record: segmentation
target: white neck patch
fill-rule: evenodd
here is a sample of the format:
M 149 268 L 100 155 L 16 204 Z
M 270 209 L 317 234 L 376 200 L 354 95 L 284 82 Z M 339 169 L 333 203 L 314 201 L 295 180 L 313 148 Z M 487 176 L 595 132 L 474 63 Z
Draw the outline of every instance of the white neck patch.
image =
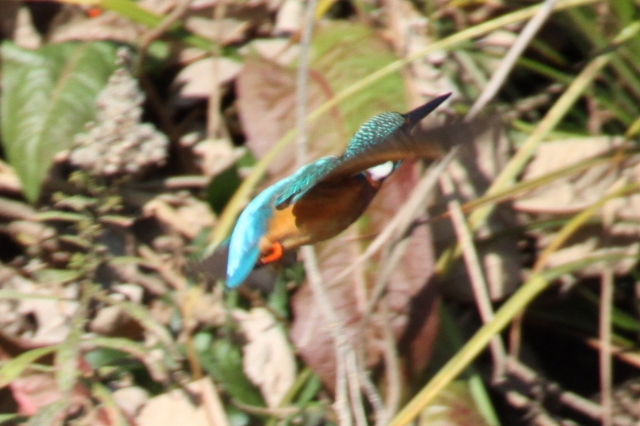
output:
M 370 168 L 365 171 L 368 175 L 370 179 L 377 182 L 381 181 L 385 179 L 393 172 L 394 168 L 394 163 L 391 161 L 386 162 Z

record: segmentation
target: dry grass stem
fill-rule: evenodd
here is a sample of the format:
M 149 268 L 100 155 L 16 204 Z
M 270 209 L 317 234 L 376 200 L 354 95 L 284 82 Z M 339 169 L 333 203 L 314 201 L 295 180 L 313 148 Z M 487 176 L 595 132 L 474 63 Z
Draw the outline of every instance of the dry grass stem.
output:
M 355 269 L 372 257 L 377 251 L 388 245 L 391 240 L 405 234 L 419 213 L 421 214 L 431 193 L 437 182 L 438 177 L 453 159 L 457 152 L 457 148 L 453 148 L 445 157 L 425 174 L 418 183 L 413 190 L 407 201 L 379 235 L 370 243 L 364 253 L 353 262 L 350 267 L 346 268 L 328 283 L 329 286 L 342 280 Z
M 458 241 L 462 248 L 463 255 L 477 306 L 483 323 L 487 323 L 493 320 L 494 313 L 487 285 L 478 254 L 473 241 L 473 237 L 465 219 L 460 202 L 455 198 L 455 188 L 452 180 L 447 173 L 442 173 L 440 180 L 444 195 L 449 198 L 448 208 Z M 493 382 L 499 382 L 504 378 L 506 353 L 501 336 L 497 335 L 492 338 L 490 346 L 494 363 Z
M 529 20 L 515 42 L 511 47 L 492 76 L 490 80 L 465 117 L 466 120 L 471 120 L 494 98 L 502 86 L 504 85 L 509 74 L 524 51 L 541 27 L 547 20 L 554 10 L 557 0 L 545 0 L 543 5 L 539 8 L 534 17 Z
M 614 287 L 614 277 L 611 268 L 606 268 L 603 272 L 601 278 L 600 310 L 599 315 L 599 339 L 601 343 L 599 354 L 601 395 L 602 417 L 602 426 L 612 426 L 613 410 L 612 387 L 612 347 L 611 343 L 612 333 L 612 311 Z

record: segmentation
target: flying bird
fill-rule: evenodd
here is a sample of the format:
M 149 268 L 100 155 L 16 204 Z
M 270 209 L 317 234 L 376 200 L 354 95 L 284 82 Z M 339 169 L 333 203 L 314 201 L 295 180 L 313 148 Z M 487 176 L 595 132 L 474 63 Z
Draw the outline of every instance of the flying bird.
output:
M 435 160 L 442 155 L 437 145 L 422 138 L 412 136 L 411 131 L 418 123 L 449 97 L 450 93 L 438 97 L 408 113 L 388 112 L 376 116 L 362 125 L 352 138 L 345 152 L 340 156 L 326 156 L 302 167 L 292 175 L 268 187 L 252 200 L 240 215 L 229 241 L 229 253 L 227 267 L 227 286 L 233 288 L 242 284 L 256 266 L 268 264 L 280 260 L 284 252 L 331 238 L 344 230 L 361 216 L 380 188 L 386 178 L 392 174 L 404 159 L 421 158 Z

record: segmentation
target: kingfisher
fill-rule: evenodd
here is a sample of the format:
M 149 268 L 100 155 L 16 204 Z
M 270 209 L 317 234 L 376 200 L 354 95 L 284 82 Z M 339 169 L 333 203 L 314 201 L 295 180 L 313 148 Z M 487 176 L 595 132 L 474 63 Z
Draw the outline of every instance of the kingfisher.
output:
M 363 124 L 351 139 L 345 152 L 340 156 L 326 156 L 302 167 L 292 175 L 279 181 L 264 190 L 249 203 L 239 217 L 229 241 L 229 254 L 227 266 L 227 287 L 234 288 L 243 283 L 255 267 L 279 261 L 285 252 L 331 238 L 344 230 L 361 216 L 379 190 L 385 179 L 391 175 L 404 159 L 416 158 L 437 159 L 442 154 L 436 145 L 411 135 L 413 127 L 434 110 L 452 94 L 447 93 L 405 114 L 389 112 L 378 115 Z

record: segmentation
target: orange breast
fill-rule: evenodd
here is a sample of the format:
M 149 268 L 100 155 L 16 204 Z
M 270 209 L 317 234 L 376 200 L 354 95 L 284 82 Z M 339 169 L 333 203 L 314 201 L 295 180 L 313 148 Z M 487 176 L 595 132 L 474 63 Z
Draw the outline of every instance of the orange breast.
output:
M 280 242 L 285 250 L 296 248 L 300 246 L 317 242 L 330 238 L 341 232 L 354 222 L 365 210 L 377 191 L 367 180 L 364 176 L 356 176 L 333 182 L 322 183 L 313 188 L 306 196 L 296 203 L 282 210 L 276 210 L 269 227 L 267 235 L 261 240 L 261 253 L 267 253 L 274 242 Z

